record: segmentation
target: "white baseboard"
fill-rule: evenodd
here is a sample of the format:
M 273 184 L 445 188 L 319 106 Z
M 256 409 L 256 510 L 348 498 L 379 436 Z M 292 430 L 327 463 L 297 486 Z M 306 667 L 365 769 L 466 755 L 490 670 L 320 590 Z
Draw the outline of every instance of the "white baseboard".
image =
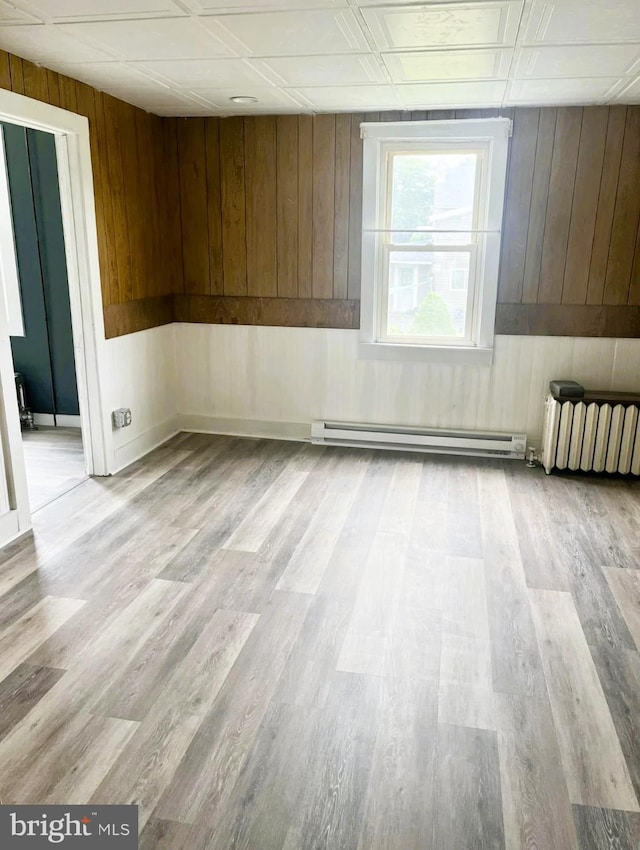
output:
M 34 413 L 34 421 L 36 425 L 52 427 L 70 427 L 81 428 L 81 418 L 79 415 L 53 414 Z
M 295 441 L 310 441 L 311 431 L 310 423 L 261 420 L 241 419 L 185 414 L 178 414 L 176 418 L 178 430 L 197 433 L 205 433 L 264 438 Z
M 172 416 L 145 431 L 129 441 L 117 446 L 114 451 L 114 464 L 113 473 L 118 472 L 155 449 L 182 430 L 178 425 L 176 416 Z M 120 433 L 127 430 L 123 429 Z
M 0 517 L 0 548 L 4 548 L 21 537 L 26 535 L 30 530 L 30 526 L 26 529 L 20 529 L 18 510 L 13 509 Z

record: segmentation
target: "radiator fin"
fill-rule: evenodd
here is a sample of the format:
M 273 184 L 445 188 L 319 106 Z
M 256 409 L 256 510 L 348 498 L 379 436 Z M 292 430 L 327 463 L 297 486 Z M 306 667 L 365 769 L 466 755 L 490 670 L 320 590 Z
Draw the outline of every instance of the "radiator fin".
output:
M 630 473 L 633 454 L 633 450 L 636 440 L 638 421 L 638 408 L 635 406 L 628 406 L 625 413 L 621 445 L 619 465 L 619 472 L 625 474 Z
M 617 399 L 592 401 L 574 400 L 560 401 L 549 395 L 546 401 L 542 448 L 543 465 L 548 473 L 552 468 L 589 471 L 640 475 L 640 396 L 637 403 L 627 402 L 623 403 Z
M 584 441 L 582 450 L 580 468 L 584 471 L 590 471 L 593 467 L 593 461 L 595 449 L 599 409 L 597 404 L 593 403 L 588 406 L 586 415 Z

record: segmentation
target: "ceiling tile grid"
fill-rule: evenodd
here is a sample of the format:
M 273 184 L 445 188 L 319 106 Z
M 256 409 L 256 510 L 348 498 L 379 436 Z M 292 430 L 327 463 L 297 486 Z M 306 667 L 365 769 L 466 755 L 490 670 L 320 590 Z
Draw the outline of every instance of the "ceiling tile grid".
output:
M 251 114 L 397 109 L 446 109 L 534 105 L 640 103 L 640 0 L 430 0 L 127 0 L 5 0 L 0 6 L 0 48 L 73 77 L 152 112 L 164 115 Z M 232 102 L 235 95 L 257 98 L 254 104 Z

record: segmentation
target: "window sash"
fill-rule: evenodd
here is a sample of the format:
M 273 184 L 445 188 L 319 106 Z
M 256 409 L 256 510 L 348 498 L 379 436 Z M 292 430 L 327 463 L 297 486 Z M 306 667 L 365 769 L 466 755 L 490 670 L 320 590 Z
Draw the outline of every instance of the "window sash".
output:
M 396 245 L 379 241 L 379 259 L 381 267 L 378 290 L 376 342 L 418 345 L 435 345 L 468 346 L 474 343 L 478 295 L 477 281 L 478 277 L 478 258 L 480 254 L 477 244 L 433 246 Z M 469 255 L 469 279 L 467 293 L 465 315 L 465 328 L 463 336 L 438 336 L 410 335 L 402 336 L 388 333 L 389 296 L 391 253 L 452 253 Z
M 509 138 L 513 124 L 507 117 L 438 121 L 361 123 L 360 129 L 363 147 L 362 267 L 360 354 L 364 359 L 431 361 L 486 364 L 490 362 L 494 338 L 499 263 Z M 383 242 L 394 242 L 394 233 L 385 236 L 386 175 L 387 150 L 419 150 L 452 149 L 454 145 L 485 149 L 481 190 L 477 196 L 481 201 L 481 211 L 473 233 L 466 231 L 460 242 L 476 244 L 476 261 L 472 268 L 476 276 L 473 337 L 468 346 L 451 345 L 451 338 L 438 338 L 433 345 L 425 344 L 425 338 L 415 340 L 416 344 L 399 345 L 396 338 L 385 344 L 378 339 L 380 291 L 383 275 Z M 411 250 L 430 250 L 442 247 L 455 251 L 463 246 L 442 246 L 447 239 L 437 237 L 437 231 L 460 232 L 460 227 L 442 227 L 442 220 L 430 221 L 433 227 L 420 227 L 420 232 L 432 231 L 434 245 L 410 245 Z
M 486 145 L 476 140 L 465 142 L 450 142 L 433 145 L 421 140 L 413 143 L 402 143 L 386 142 L 381 145 L 380 168 L 379 178 L 383 193 L 373 234 L 377 243 L 378 267 L 375 284 L 376 290 L 376 341 L 389 343 L 423 345 L 469 346 L 477 343 L 479 294 L 477 290 L 479 245 L 483 241 L 484 231 L 480 230 L 486 218 L 486 164 L 488 157 Z M 465 328 L 463 337 L 441 336 L 436 337 L 388 335 L 390 255 L 392 251 L 422 252 L 427 253 L 452 252 L 469 254 L 469 283 L 465 308 Z M 402 229 L 392 228 L 393 200 L 393 158 L 399 155 L 454 155 L 458 153 L 472 153 L 476 155 L 476 163 L 471 228 L 465 230 L 457 229 Z M 393 239 L 394 234 L 401 233 L 429 234 L 438 235 L 458 233 L 468 235 L 469 241 L 462 244 L 446 244 L 396 243 Z

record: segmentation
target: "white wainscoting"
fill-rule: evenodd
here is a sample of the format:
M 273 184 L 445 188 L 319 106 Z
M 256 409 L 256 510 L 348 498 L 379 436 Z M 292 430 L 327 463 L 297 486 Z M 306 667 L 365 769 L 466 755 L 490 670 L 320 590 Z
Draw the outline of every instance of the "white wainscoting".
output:
M 217 325 L 175 324 L 176 364 L 176 395 L 179 425 L 182 429 L 299 438 L 309 437 L 311 420 L 319 419 L 488 430 L 527 432 L 530 442 L 538 443 L 542 429 L 543 401 L 548 383 L 552 378 L 575 379 L 591 389 L 640 391 L 640 339 L 625 340 L 558 337 L 497 336 L 492 366 L 476 366 L 358 360 L 358 331 L 321 329 Z
M 177 429 L 176 422 L 175 325 L 167 325 L 111 339 L 105 343 L 109 359 L 109 379 L 108 386 L 110 411 L 122 407 L 129 407 L 132 411 L 132 426 L 114 430 L 114 455 L 113 472 L 121 469 L 153 449 L 174 434 Z

